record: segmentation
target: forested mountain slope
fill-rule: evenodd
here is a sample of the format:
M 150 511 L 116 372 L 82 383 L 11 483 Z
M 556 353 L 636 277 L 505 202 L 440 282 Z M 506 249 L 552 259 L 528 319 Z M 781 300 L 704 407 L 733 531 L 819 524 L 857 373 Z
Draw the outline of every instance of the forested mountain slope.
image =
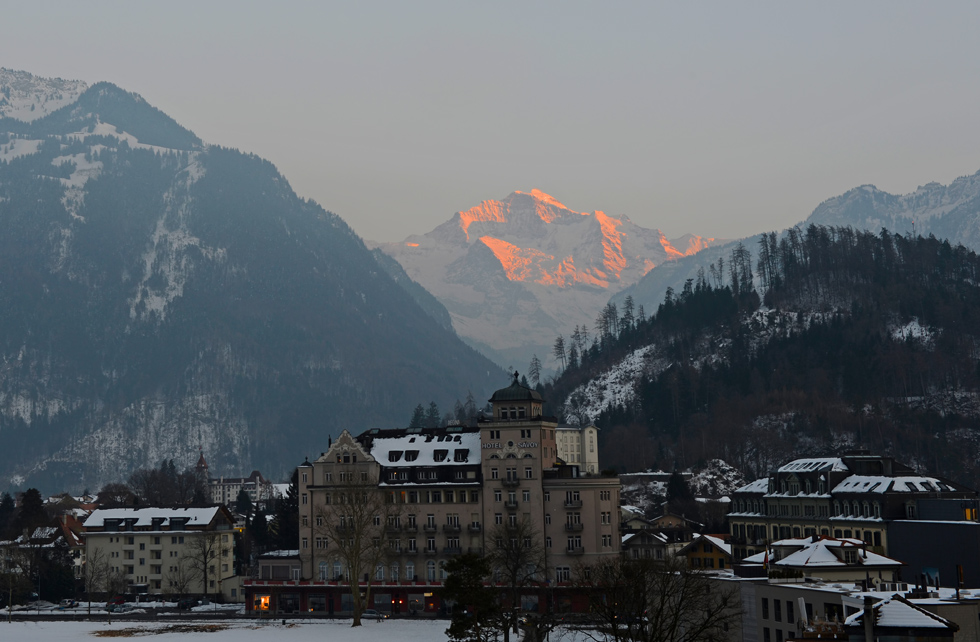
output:
M 606 462 L 627 469 L 686 467 L 718 456 L 752 476 L 765 475 L 772 466 L 795 456 L 829 454 L 860 446 L 891 455 L 928 471 L 980 487 L 980 257 L 968 249 L 935 239 L 812 225 L 803 231 L 764 235 L 753 251 L 738 245 L 722 265 L 714 265 L 676 293 L 670 290 L 654 316 L 637 319 L 634 309 L 607 309 L 597 335 L 567 341 L 569 367 L 545 394 L 565 418 L 592 418 L 600 426 Z
M 138 96 L 102 82 L 84 91 L 72 102 L 33 121 L 0 118 L 0 440 L 0 487 L 33 484 L 50 490 L 96 488 L 104 481 L 124 478 L 130 470 L 172 458 L 181 466 L 192 465 L 202 447 L 214 474 L 241 475 L 257 467 L 273 479 L 326 447 L 328 437 L 341 431 L 403 425 L 416 403 L 432 400 L 446 408 L 469 391 L 481 399 L 506 379 L 502 370 L 458 340 L 435 305 L 428 315 L 391 277 L 343 220 L 312 202 L 300 199 L 269 161 L 233 150 L 209 146 Z

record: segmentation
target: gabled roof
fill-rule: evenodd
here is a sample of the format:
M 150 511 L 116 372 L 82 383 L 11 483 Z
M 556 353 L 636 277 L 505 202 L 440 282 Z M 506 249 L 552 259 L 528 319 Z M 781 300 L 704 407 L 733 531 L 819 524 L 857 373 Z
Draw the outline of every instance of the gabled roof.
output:
M 729 556 L 732 554 L 731 545 L 724 541 L 723 536 L 717 535 L 713 535 L 695 534 L 691 542 L 687 544 L 676 553 L 678 555 L 684 555 L 692 548 L 697 545 L 708 542 L 721 552 Z
M 760 478 L 743 486 L 734 492 L 739 493 L 745 492 L 748 493 L 767 493 L 769 486 L 769 478 Z
M 946 492 L 955 490 L 944 481 L 934 477 L 920 476 L 904 476 L 896 477 L 882 476 L 850 475 L 834 487 L 832 493 L 884 493 L 888 492 L 909 493 L 938 492 Z
M 773 566 L 798 569 L 839 569 L 856 567 L 869 568 L 896 568 L 903 565 L 900 561 L 865 550 L 863 541 L 852 539 L 840 539 L 821 536 L 815 540 L 811 538 L 778 540 L 770 545 L 770 551 L 776 551 L 775 555 L 770 552 L 770 562 Z M 742 565 L 760 565 L 765 563 L 766 551 L 742 559 Z M 856 563 L 847 563 L 837 552 L 847 549 L 857 551 Z M 773 558 L 782 555 L 777 561 Z
M 886 628 L 911 629 L 949 629 L 955 631 L 959 631 L 959 626 L 912 603 L 898 594 L 890 598 L 879 602 L 872 607 L 875 618 L 875 627 Z M 845 619 L 845 625 L 849 627 L 855 627 L 863 625 L 864 610 L 861 610 Z

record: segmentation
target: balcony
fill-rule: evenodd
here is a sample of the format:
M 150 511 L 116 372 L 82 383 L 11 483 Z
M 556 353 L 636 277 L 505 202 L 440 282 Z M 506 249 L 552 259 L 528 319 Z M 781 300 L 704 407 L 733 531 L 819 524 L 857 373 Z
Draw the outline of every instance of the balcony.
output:
M 457 522 L 456 524 L 448 523 L 443 526 L 443 532 L 447 534 L 456 534 L 460 533 L 461 529 L 460 525 Z
M 583 531 L 584 525 L 580 522 L 578 523 L 565 523 L 565 531 L 572 532 L 579 532 Z
M 387 524 L 386 529 L 386 533 L 398 533 L 402 530 L 400 524 Z
M 429 533 L 433 533 L 437 532 L 438 528 L 435 524 L 427 524 L 423 526 L 423 528 L 424 532 Z
M 466 529 L 471 533 L 479 533 L 482 531 L 482 527 L 480 523 L 470 523 Z
M 443 548 L 443 552 L 448 555 L 458 555 L 462 553 L 461 547 L 452 547 L 448 546 Z
M 518 506 L 518 502 L 515 500 L 511 501 L 509 500 L 504 502 L 504 505 L 507 509 L 512 510 L 517 510 Z
M 566 500 L 563 507 L 573 509 L 582 508 L 582 501 L 579 499 L 575 499 L 571 500 Z
M 405 555 L 410 556 L 417 556 L 418 554 L 418 550 L 419 549 L 416 548 L 412 549 L 407 549 L 401 552 Z
M 426 548 L 423 553 L 427 556 L 433 556 L 437 554 L 438 550 L 435 548 Z
M 415 523 L 409 523 L 408 525 L 403 527 L 403 530 L 407 532 L 417 532 L 418 530 L 418 525 Z
M 508 478 L 501 481 L 503 487 L 515 487 L 519 486 L 520 482 L 519 478 Z
M 482 547 L 469 547 L 468 549 L 468 553 L 476 555 L 482 555 L 483 551 Z
M 579 556 L 584 555 L 584 547 L 572 547 L 566 549 L 566 555 L 575 556 Z

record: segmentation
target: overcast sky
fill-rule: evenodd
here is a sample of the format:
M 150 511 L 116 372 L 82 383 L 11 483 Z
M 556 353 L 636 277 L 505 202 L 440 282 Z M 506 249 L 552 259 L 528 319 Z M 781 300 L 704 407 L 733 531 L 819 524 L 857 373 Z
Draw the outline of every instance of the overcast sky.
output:
M 864 183 L 901 194 L 934 180 L 945 184 L 980 167 L 980 2 L 577 3 L 367 2 L 253 3 L 234 2 L 4 2 L 0 65 L 44 76 L 112 82 L 137 93 L 209 142 L 253 152 L 273 162 L 300 194 L 341 215 L 362 237 L 383 242 L 426 232 L 458 211 L 517 190 L 542 189 L 577 211 L 600 209 L 676 236 L 689 232 L 716 237 L 735 237 L 785 227 L 805 218 L 820 201 Z

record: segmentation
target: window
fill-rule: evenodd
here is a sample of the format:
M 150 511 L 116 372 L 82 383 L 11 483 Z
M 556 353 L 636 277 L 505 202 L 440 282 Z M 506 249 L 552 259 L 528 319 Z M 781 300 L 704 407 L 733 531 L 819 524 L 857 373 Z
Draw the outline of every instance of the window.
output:
M 546 525 L 550 525 L 551 523 L 551 517 L 550 513 L 549 513 L 545 515 L 545 523 Z
M 301 498 L 301 503 L 306 506 L 308 502 L 308 498 L 306 493 L 302 493 Z
M 546 536 L 546 548 L 550 549 L 551 547 L 552 549 L 552 539 L 549 535 L 547 538 Z
M 497 502 L 501 502 L 502 500 L 502 491 L 500 490 L 494 490 L 494 501 Z
M 555 568 L 556 574 L 556 582 L 566 582 L 570 581 L 571 577 L 571 571 L 570 567 L 559 566 Z
M 436 580 L 436 570 L 435 561 L 429 560 L 426 565 L 427 573 L 427 580 L 432 581 Z
M 491 468 L 491 479 L 499 479 L 499 469 L 497 468 Z
M 533 477 L 533 469 L 530 467 L 525 467 L 525 479 L 532 479 Z
M 502 523 L 502 514 L 500 513 L 495 513 L 495 524 L 497 525 L 501 525 Z
M 391 565 L 390 572 L 391 582 L 399 582 L 400 568 L 399 564 L 395 563 Z
M 771 633 L 769 628 L 765 627 L 763 630 L 763 642 L 771 642 Z
M 522 500 L 525 502 L 530 502 L 531 500 L 530 490 L 525 490 L 523 491 Z
M 761 610 L 763 619 L 769 619 L 769 602 L 768 598 L 761 598 Z
M 139 546 L 139 550 L 145 550 L 145 543 L 140 543 Z
M 782 613 L 781 606 L 782 604 L 780 600 L 773 599 L 774 618 L 776 622 L 782 622 Z
M 602 535 L 602 546 L 605 547 L 610 547 L 612 546 L 611 539 L 611 535 Z
M 786 621 L 789 623 L 795 623 L 794 614 L 794 608 L 792 600 L 786 600 Z
M 545 491 L 544 494 L 544 501 L 550 501 L 551 497 L 550 496 L 550 491 Z

